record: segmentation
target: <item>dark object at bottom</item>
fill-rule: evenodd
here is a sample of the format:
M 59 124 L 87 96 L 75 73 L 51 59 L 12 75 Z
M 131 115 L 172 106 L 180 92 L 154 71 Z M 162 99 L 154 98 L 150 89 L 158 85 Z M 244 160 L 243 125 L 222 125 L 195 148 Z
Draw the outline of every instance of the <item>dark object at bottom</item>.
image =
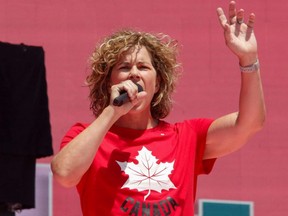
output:
M 36 165 L 34 157 L 26 156 L 16 156 L 4 155 L 0 154 L 0 170 L 2 174 L 0 180 L 0 209 L 11 211 L 17 211 L 22 209 L 26 209 L 35 208 L 35 173 Z

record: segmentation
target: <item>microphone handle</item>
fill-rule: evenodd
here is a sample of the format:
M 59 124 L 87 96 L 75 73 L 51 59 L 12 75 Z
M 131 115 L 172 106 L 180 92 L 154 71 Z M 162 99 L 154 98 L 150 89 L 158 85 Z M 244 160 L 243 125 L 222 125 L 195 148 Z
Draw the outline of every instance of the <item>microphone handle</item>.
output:
M 113 100 L 113 105 L 116 106 L 120 106 L 129 101 L 128 93 L 125 91 L 122 93 L 117 97 Z M 138 88 L 138 92 L 139 92 L 143 91 L 143 87 L 137 83 L 134 84 L 136 84 Z
M 125 92 L 121 94 L 113 100 L 113 105 L 116 106 L 120 106 L 124 104 L 122 103 L 127 103 L 125 102 L 129 101 L 128 93 L 126 92 Z

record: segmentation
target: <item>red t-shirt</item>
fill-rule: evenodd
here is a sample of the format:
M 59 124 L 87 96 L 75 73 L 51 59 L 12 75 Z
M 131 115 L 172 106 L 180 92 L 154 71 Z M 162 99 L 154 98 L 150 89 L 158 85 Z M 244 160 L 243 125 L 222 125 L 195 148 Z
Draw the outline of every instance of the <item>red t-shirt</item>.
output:
M 215 159 L 209 160 L 203 160 L 207 131 L 212 121 L 208 119 L 195 119 L 174 124 L 170 124 L 162 121 L 155 128 L 144 130 L 137 130 L 113 126 L 106 135 L 97 152 L 94 161 L 77 186 L 80 198 L 82 210 L 84 216 L 107 216 L 111 215 L 116 216 L 128 215 L 137 216 L 160 216 L 164 215 L 183 216 L 190 216 L 194 215 L 194 202 L 198 174 L 208 174 L 212 169 Z M 88 124 L 76 123 L 68 132 L 64 138 L 61 147 L 65 146 L 71 140 L 87 127 Z

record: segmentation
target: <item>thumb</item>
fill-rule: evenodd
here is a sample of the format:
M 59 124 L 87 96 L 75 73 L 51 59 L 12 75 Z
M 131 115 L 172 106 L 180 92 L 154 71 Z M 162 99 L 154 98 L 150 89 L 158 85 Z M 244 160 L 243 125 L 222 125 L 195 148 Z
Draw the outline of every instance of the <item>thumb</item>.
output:
M 135 97 L 135 99 L 130 102 L 133 104 L 133 106 L 137 104 L 138 102 L 142 100 L 147 96 L 147 92 L 143 91 L 142 91 L 138 93 L 137 92 L 137 97 Z

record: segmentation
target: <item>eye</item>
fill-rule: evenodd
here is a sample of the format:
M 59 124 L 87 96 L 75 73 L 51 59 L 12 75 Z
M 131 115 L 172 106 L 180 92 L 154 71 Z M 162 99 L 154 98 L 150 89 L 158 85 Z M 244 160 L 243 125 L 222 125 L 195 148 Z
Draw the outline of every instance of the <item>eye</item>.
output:
M 149 70 L 151 68 L 145 65 L 140 65 L 138 68 L 141 70 Z
M 124 71 L 130 70 L 130 67 L 127 65 L 123 65 L 119 67 L 119 70 Z

